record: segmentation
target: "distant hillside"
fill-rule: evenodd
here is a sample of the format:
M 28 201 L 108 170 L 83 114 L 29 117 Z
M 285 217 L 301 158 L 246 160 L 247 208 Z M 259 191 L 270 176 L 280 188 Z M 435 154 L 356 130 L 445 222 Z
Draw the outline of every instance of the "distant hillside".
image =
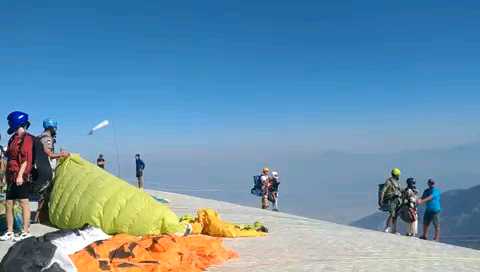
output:
M 443 211 L 441 215 L 441 231 L 442 241 L 448 243 L 473 248 L 480 249 L 480 186 L 476 186 L 469 189 L 461 190 L 454 190 L 448 191 L 442 194 L 442 205 Z M 383 230 L 386 214 L 378 212 L 354 222 L 350 225 L 375 230 Z M 419 228 L 421 231 L 421 218 Z M 423 211 L 420 211 L 422 217 Z

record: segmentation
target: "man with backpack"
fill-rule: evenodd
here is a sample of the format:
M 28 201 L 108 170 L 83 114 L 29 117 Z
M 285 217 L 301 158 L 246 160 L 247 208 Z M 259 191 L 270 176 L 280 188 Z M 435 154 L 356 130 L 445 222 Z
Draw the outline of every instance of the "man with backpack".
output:
M 8 145 L 7 154 L 8 158 L 6 175 L 7 179 L 6 206 L 7 232 L 0 236 L 0 241 L 19 241 L 31 236 L 30 231 L 30 212 L 29 195 L 31 191 L 31 174 L 33 162 L 33 151 L 34 137 L 27 132 L 30 125 L 28 114 L 18 111 L 10 113 L 7 118 L 9 127 L 7 134 L 11 135 Z M 14 219 L 14 204 L 17 200 L 22 208 L 23 226 L 23 230 L 19 236 L 15 236 L 13 231 Z
M 411 177 L 406 180 L 407 186 L 402 193 L 403 203 L 401 208 L 399 212 L 400 216 L 407 224 L 407 231 L 406 236 L 416 237 L 418 230 L 418 225 L 417 202 L 417 196 L 418 192 L 416 188 L 416 178 Z
M 54 144 L 55 146 L 58 125 L 56 121 L 51 119 L 45 119 L 43 122 L 43 126 L 44 130 L 42 134 L 36 137 L 34 147 L 34 157 L 33 184 L 33 194 L 39 198 L 38 203 L 38 209 L 33 222 L 39 222 L 40 216 L 46 218 L 41 221 L 48 221 L 47 217 L 48 213 L 48 208 L 46 204 L 53 184 L 54 167 L 52 167 L 53 161 L 57 159 L 70 156 L 68 152 L 63 151 L 59 153 L 55 153 Z
M 261 206 L 262 204 L 262 209 L 268 209 L 269 207 L 269 199 L 268 201 L 270 182 L 270 169 L 266 167 L 264 169 L 263 167 L 262 173 L 260 176 L 260 180 L 262 192 L 262 196 L 261 201 L 262 201 Z
M 389 213 L 386 223 L 385 232 L 397 234 L 397 212 L 400 207 L 402 202 L 401 199 L 402 194 L 399 182 L 400 177 L 401 173 L 400 169 L 394 168 L 391 172 L 391 177 L 387 179 L 383 185 L 380 185 L 379 196 L 379 202 L 380 210 L 384 211 Z
M 273 207 L 272 211 L 278 211 L 278 191 L 280 183 L 279 179 L 279 175 L 278 172 L 274 171 L 272 173 L 270 185 L 269 190 L 269 199 L 271 203 L 272 201 Z

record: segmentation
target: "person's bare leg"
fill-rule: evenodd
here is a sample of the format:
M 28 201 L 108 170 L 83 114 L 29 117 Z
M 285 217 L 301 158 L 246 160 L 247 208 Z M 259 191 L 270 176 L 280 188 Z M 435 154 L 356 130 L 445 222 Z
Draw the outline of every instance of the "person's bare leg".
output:
M 440 241 L 440 226 L 435 226 L 434 231 L 434 240 L 436 241 Z
M 6 212 L 7 230 L 9 232 L 13 232 L 14 217 L 13 212 L 13 207 L 14 203 L 13 200 L 6 200 Z
M 391 214 L 390 213 L 386 221 L 385 226 L 385 231 L 387 231 L 392 225 L 392 218 L 393 218 Z
M 21 199 L 20 201 L 20 205 L 22 209 L 23 221 L 23 231 L 28 233 L 29 232 L 30 232 L 30 216 L 31 211 L 30 210 L 29 199 Z
M 420 237 L 426 240 L 428 240 L 428 235 L 429 225 L 427 224 L 423 224 L 423 235 Z
M 44 204 L 44 200 L 43 199 L 38 202 L 38 207 L 36 212 L 35 213 L 34 221 L 35 223 L 39 223 L 39 217 Z
M 392 233 L 396 234 L 397 232 L 397 217 L 392 217 Z

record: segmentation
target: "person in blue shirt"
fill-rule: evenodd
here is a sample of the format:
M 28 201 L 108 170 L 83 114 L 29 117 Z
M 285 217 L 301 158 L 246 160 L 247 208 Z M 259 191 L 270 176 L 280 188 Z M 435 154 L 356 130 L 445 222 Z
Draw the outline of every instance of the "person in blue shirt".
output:
M 435 181 L 432 179 L 428 179 L 428 186 L 429 188 L 424 191 L 422 198 L 417 201 L 419 205 L 426 203 L 426 206 L 423 221 L 423 235 L 419 238 L 427 240 L 428 232 L 430 226 L 433 222 L 434 228 L 434 240 L 439 242 L 440 238 L 440 228 L 439 215 L 441 211 L 441 193 L 435 186 Z
M 135 159 L 136 157 L 136 175 L 138 182 L 138 187 L 141 189 L 143 189 L 144 185 L 143 174 L 143 172 L 145 168 L 145 164 L 141 158 L 140 159 L 140 154 L 136 154 Z

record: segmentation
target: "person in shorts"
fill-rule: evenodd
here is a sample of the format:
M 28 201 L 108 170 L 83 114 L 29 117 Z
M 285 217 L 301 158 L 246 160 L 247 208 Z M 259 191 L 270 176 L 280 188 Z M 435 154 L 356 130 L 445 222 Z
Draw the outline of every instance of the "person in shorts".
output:
M 436 182 L 433 179 L 429 179 L 427 183 L 429 188 L 425 190 L 422 197 L 418 202 L 419 205 L 426 204 L 425 212 L 423 219 L 423 234 L 420 238 L 428 241 L 428 234 L 430 225 L 433 224 L 434 228 L 434 240 L 439 242 L 440 238 L 440 223 L 441 201 L 441 193 L 439 189 L 435 187 Z
M 16 241 L 22 240 L 31 236 L 30 231 L 30 216 L 29 195 L 31 191 L 31 173 L 33 162 L 33 152 L 34 136 L 30 135 L 27 131 L 30 125 L 28 114 L 16 111 L 9 114 L 7 118 L 9 127 L 8 134 L 13 134 L 9 140 L 7 154 L 8 158 L 6 176 L 7 181 L 6 206 L 7 232 L 0 236 L 0 240 L 5 241 L 13 240 Z M 13 231 L 14 217 L 14 204 L 17 200 L 22 208 L 23 222 L 23 230 L 19 236 L 15 236 Z

